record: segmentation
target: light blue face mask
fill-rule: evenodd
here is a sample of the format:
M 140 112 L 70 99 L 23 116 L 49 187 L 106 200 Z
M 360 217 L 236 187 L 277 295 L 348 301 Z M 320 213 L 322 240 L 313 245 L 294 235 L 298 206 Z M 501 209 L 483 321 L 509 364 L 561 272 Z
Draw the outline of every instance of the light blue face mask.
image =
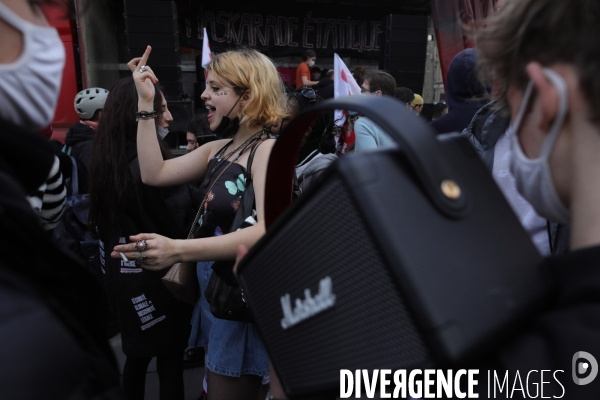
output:
M 550 80 L 557 90 L 559 95 L 559 105 L 557 115 L 554 122 L 547 135 L 537 159 L 530 159 L 524 154 L 518 139 L 518 133 L 533 90 L 533 83 L 529 82 L 524 95 L 522 103 L 514 123 L 508 133 L 511 140 L 511 146 L 512 154 L 510 164 L 510 168 L 515 180 L 516 187 L 525 200 L 529 202 L 539 215 L 551 221 L 567 225 L 570 221 L 570 212 L 560 199 L 553 181 L 549 164 L 549 158 L 557 138 L 563 125 L 568 109 L 568 95 L 566 83 L 560 75 L 551 69 L 545 68 L 543 73 Z
M 166 137 L 169 132 L 169 130 L 163 127 L 159 126 L 157 126 L 159 136 L 163 139 Z

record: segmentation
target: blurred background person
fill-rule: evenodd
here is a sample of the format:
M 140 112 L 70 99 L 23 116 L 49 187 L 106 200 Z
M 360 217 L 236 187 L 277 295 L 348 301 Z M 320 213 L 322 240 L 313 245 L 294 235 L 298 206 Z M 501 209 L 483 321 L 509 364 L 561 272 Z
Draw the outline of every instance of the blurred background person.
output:
M 317 95 L 323 99 L 327 99 L 334 98 L 334 70 L 328 70 L 325 76 L 322 76 L 317 86 Z
M 412 110 L 412 103 L 415 98 L 415 96 L 414 92 L 410 89 L 406 87 L 400 87 L 396 89 L 394 97 L 406 105 L 407 108 Z
M 197 136 L 203 136 L 212 135 L 209 124 L 206 114 L 198 114 L 191 120 L 186 129 L 187 147 L 186 149 L 188 153 L 199 147 Z
M 432 121 L 437 119 L 444 115 L 448 112 L 448 108 L 445 102 L 439 102 L 434 104 L 432 112 Z
M 446 80 L 446 95 L 448 107 L 447 114 L 431 122 L 430 126 L 439 134 L 453 132 L 462 132 L 470 123 L 475 113 L 489 101 L 489 91 L 478 79 L 478 75 L 476 70 L 477 54 L 477 50 L 470 48 L 462 51 L 457 54 L 452 61 L 449 67 Z
M 356 81 L 359 86 L 361 86 L 365 77 L 367 74 L 367 72 L 365 68 L 361 66 L 356 66 L 352 72 L 351 72 Z
M 358 152 L 377 148 L 392 147 L 396 145 L 390 136 L 369 119 L 365 117 L 359 117 L 354 126 L 354 130 L 356 137 L 354 150 Z M 361 87 L 361 93 L 366 95 L 379 96 L 387 96 L 394 97 L 396 90 L 396 83 L 393 77 L 388 73 L 381 71 L 376 71 L 364 77 Z
M 418 115 L 420 115 L 422 111 L 424 103 L 424 101 L 421 95 L 414 93 L 414 98 L 411 104 L 413 111 Z
M 318 82 L 321 78 L 322 76 L 321 74 L 322 72 L 320 68 L 316 66 L 314 66 L 310 69 L 311 73 L 311 79 Z
M 311 69 L 315 64 L 317 58 L 316 53 L 312 50 L 308 49 L 303 52 L 302 59 L 296 70 L 296 88 L 300 88 L 305 86 L 310 87 L 319 83 L 315 80 L 311 80 Z
M 106 89 L 94 87 L 80 91 L 75 97 L 74 102 L 75 111 L 79 115 L 80 121 L 73 125 L 67 133 L 65 140 L 65 147 L 63 151 L 75 158 L 83 164 L 87 170 L 89 166 L 89 161 L 92 149 L 95 134 L 98 129 L 98 123 L 100 119 L 108 93 Z

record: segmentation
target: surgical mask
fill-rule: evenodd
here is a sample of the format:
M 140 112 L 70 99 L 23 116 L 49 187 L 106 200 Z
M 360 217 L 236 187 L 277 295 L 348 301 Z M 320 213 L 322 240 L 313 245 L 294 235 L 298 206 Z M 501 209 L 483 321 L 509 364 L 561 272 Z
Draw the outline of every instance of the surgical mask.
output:
M 241 95 L 227 114 L 226 116 L 223 116 L 219 125 L 214 131 L 217 136 L 222 139 L 228 138 L 234 135 L 238 131 L 239 127 L 239 118 L 237 117 L 232 120 L 228 117 L 242 97 Z
M 168 135 L 169 131 L 169 130 L 161 126 L 157 126 L 158 130 L 158 133 L 161 138 L 162 139 L 163 139 Z
M 511 142 L 512 155 L 510 165 L 517 189 L 525 200 L 529 202 L 539 215 L 551 221 L 567 225 L 570 221 L 570 212 L 559 197 L 552 179 L 549 163 L 549 158 L 566 116 L 568 108 L 568 96 L 566 84 L 561 76 L 550 69 L 544 69 L 544 73 L 557 89 L 559 96 L 559 106 L 556 118 L 542 146 L 538 159 L 530 159 L 523 153 L 518 138 L 518 133 L 533 90 L 533 82 L 528 83 L 521 106 L 514 124 L 508 131 Z
M 55 28 L 38 26 L 23 19 L 17 15 L 0 2 L 0 18 L 22 33 L 23 39 L 23 51 L 17 60 L 9 64 L 0 64 L 0 117 L 21 126 L 34 130 L 47 127 L 51 122 L 54 115 L 60 89 L 63 69 L 65 62 L 65 49 Z
M 315 65 L 315 61 L 313 60 L 308 61 L 307 63 L 309 67 L 313 67 Z

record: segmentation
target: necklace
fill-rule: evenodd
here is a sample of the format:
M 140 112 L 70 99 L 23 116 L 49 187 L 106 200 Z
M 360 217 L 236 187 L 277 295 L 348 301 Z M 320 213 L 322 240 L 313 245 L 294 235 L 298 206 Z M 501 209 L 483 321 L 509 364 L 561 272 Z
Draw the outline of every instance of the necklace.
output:
M 214 157 L 217 161 L 215 165 L 209 172 L 205 177 L 201 185 L 203 188 L 207 186 L 215 172 L 223 165 L 224 165 L 223 161 L 228 161 L 231 156 L 239 151 L 238 155 L 235 158 L 231 163 L 235 163 L 255 141 L 259 140 L 265 131 L 264 129 L 253 135 L 244 142 L 238 147 L 234 150 L 229 153 L 225 156 L 222 155 L 230 146 L 233 142 L 233 139 L 217 152 Z

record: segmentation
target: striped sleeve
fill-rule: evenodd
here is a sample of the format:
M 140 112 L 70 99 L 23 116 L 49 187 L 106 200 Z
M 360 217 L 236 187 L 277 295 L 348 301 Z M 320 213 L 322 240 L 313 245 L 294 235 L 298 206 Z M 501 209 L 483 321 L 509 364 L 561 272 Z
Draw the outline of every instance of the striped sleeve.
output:
M 36 194 L 28 198 L 31 205 L 40 216 L 43 228 L 46 230 L 52 230 L 58 223 L 63 213 L 67 194 L 62 175 L 60 171 L 60 163 L 58 157 L 55 156 L 53 165 L 48 176 L 46 182 L 39 187 Z

